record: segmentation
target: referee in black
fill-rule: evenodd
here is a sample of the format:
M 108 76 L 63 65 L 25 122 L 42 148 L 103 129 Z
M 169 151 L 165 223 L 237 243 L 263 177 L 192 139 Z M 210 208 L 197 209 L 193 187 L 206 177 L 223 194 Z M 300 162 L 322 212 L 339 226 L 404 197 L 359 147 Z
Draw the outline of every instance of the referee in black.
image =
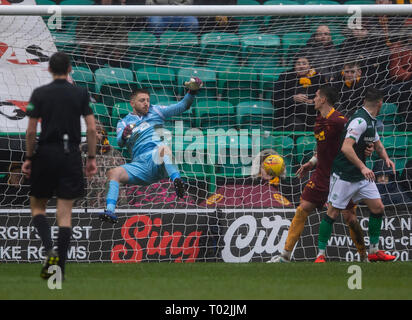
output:
M 71 218 L 73 202 L 77 198 L 84 196 L 84 182 L 81 155 L 79 147 L 81 139 L 81 116 L 84 117 L 87 127 L 88 157 L 85 170 L 86 176 L 92 176 L 97 172 L 95 155 L 96 145 L 96 136 L 95 119 L 89 104 L 89 95 L 86 89 L 71 85 L 67 80 L 71 67 L 69 56 L 63 52 L 57 52 L 50 57 L 49 64 L 49 70 L 54 80 L 49 84 L 36 88 L 33 92 L 27 107 L 27 113 L 29 120 L 26 135 L 26 155 L 22 170 L 30 180 L 30 203 L 33 219 L 33 223 L 39 234 L 46 253 L 46 259 L 41 271 L 41 277 L 46 280 L 52 275 L 48 271 L 49 266 L 59 264 L 63 275 L 71 234 Z M 56 216 L 59 229 L 57 244 L 57 253 L 53 248 L 50 227 L 46 218 L 46 206 L 49 199 L 53 196 L 57 196 L 57 212 Z M 36 147 L 37 122 L 41 119 L 41 133 Z

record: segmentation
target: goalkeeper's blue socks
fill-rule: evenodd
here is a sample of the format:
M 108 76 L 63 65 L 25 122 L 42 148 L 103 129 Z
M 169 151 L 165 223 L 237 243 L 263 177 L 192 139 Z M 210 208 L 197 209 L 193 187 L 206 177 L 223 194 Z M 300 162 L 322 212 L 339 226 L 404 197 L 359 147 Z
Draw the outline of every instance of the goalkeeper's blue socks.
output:
M 115 210 L 118 198 L 119 192 L 119 184 L 117 181 L 111 180 L 109 182 L 109 187 L 106 199 L 106 207 L 107 211 L 115 212 Z
M 168 175 L 173 182 L 176 178 L 181 178 L 180 173 L 176 166 L 173 164 L 171 159 L 169 155 L 165 154 L 163 158 L 164 160 L 165 169 L 166 169 Z

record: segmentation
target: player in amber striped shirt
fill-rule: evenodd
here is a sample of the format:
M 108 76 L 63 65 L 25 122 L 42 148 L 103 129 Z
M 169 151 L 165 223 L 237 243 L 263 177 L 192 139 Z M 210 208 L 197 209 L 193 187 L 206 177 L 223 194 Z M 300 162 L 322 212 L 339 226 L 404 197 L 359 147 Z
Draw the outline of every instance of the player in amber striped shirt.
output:
M 338 94 L 337 90 L 329 86 L 325 85 L 318 90 L 314 99 L 315 108 L 318 112 L 314 132 L 317 142 L 316 154 L 312 159 L 300 167 L 296 174 L 302 179 L 306 174 L 316 166 L 316 168 L 309 181 L 306 185 L 301 196 L 301 200 L 291 224 L 283 252 L 278 256 L 272 258 L 269 262 L 290 262 L 292 252 L 303 230 L 307 218 L 316 208 L 322 209 L 327 201 L 329 190 L 329 182 L 331 169 L 333 161 L 339 150 L 339 141 L 347 119 L 339 112 L 332 107 L 338 100 Z M 356 216 L 356 207 L 351 201 L 343 212 L 345 221 L 349 227 L 351 237 L 357 248 L 362 261 L 367 260 L 366 250 L 363 237 L 363 233 Z M 370 155 L 371 151 L 369 148 L 368 152 Z

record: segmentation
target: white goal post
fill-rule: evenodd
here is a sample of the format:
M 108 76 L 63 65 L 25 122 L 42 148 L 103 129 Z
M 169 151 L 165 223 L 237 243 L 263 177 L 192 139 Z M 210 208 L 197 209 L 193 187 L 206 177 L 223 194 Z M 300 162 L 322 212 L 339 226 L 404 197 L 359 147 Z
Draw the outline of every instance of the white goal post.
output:
M 285 242 L 288 229 L 308 177 L 301 180 L 296 177 L 297 168 L 312 157 L 316 144 L 313 103 L 300 104 L 293 100 L 295 95 L 304 94 L 313 99 L 311 89 L 327 83 L 337 87 L 342 95 L 336 109 L 349 116 L 361 103 L 367 86 L 376 86 L 385 93 L 384 107 L 378 119 L 380 136 L 391 157 L 395 160 L 397 173 L 393 180 L 402 188 L 397 194 L 382 188 L 381 194 L 387 203 L 380 245 L 403 261 L 412 259 L 412 228 L 409 174 L 405 167 L 412 159 L 412 96 L 408 92 L 407 82 L 394 80 L 403 69 L 393 61 L 410 51 L 393 45 L 406 39 L 408 35 L 406 20 L 412 19 L 412 5 L 330 4 L 193 6 L 83 5 L 34 5 L 34 0 L 24 0 L 22 4 L 0 5 L 0 86 L 0 184 L 2 195 L 0 202 L 0 262 L 39 262 L 44 255 L 30 218 L 27 184 L 18 172 L 11 172 L 22 162 L 24 150 L 25 108 L 33 88 L 51 81 L 47 71 L 48 58 L 56 51 L 65 51 L 72 59 L 72 82 L 88 89 L 92 98 L 91 106 L 104 131 L 108 143 L 123 161 L 130 161 L 130 154 L 118 146 L 115 138 L 117 121 L 131 111 L 129 100 L 132 90 L 143 87 L 151 91 L 151 104 L 163 106 L 175 103 L 184 96 L 183 80 L 198 75 L 206 84 L 188 111 L 165 122 L 163 138 L 171 147 L 176 164 L 189 186 L 188 195 L 183 201 L 176 198 L 172 184 L 166 179 L 148 186 L 123 186 L 118 204 L 119 222 L 113 226 L 99 222 L 95 214 L 105 208 L 105 171 L 88 185 L 86 198 L 76 202 L 73 214 L 73 236 L 69 253 L 69 262 L 193 262 L 197 261 L 264 262 L 280 252 Z M 253 161 L 261 151 L 273 149 L 285 159 L 286 176 L 269 183 L 252 174 Z M 329 259 L 340 261 L 353 261 L 359 259 L 344 221 L 338 219 L 327 252 Z M 294 252 L 295 261 L 310 261 L 315 257 L 319 225 L 324 208 L 310 216 Z M 148 16 L 197 17 L 199 24 L 189 31 L 184 24 L 156 33 L 148 23 Z M 368 210 L 360 205 L 358 216 L 367 239 Z M 304 75 L 298 75 L 296 64 L 302 58 L 310 64 Z M 330 37 L 326 50 L 316 45 L 318 34 Z M 366 163 L 372 169 L 379 162 L 375 153 Z M 50 223 L 54 223 L 55 206 L 51 202 Z M 379 17 L 387 19 L 382 30 Z M 344 77 L 352 71 L 353 82 Z M 326 26 L 328 31 L 318 32 L 320 26 Z M 365 27 L 369 32 L 358 35 Z

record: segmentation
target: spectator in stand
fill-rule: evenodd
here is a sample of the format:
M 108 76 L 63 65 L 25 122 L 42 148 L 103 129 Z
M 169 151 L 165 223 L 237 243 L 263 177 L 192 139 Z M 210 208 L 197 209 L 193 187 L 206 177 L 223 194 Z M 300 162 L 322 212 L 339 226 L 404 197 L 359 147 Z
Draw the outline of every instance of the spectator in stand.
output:
M 107 171 L 118 166 L 125 164 L 126 162 L 120 151 L 117 150 L 109 144 L 108 137 L 103 125 L 96 119 L 96 155 L 97 173 L 93 176 L 87 179 L 87 196 L 76 201 L 75 206 L 91 208 L 104 208 L 106 204 L 106 194 L 105 186 L 107 177 L 106 176 Z M 119 206 L 127 205 L 126 187 L 121 187 L 119 194 Z M 85 165 L 86 159 L 88 152 L 88 142 L 81 144 L 80 148 L 83 156 L 83 165 Z
M 14 208 L 18 206 L 29 206 L 29 185 L 28 181 L 24 176 L 21 169 L 23 163 L 19 162 L 11 162 L 9 166 L 9 172 L 5 177 L 0 180 L 0 207 L 10 208 Z
M 76 27 L 76 35 L 77 41 L 81 46 L 83 53 L 75 57 L 75 64 L 86 64 L 90 70 L 94 72 L 98 69 L 106 66 L 115 67 L 129 68 L 131 64 L 126 61 L 128 30 L 126 17 L 117 16 L 109 17 L 88 17 L 80 17 Z M 116 5 L 125 4 L 123 0 L 97 0 L 95 5 Z
M 386 166 L 384 160 L 378 160 L 375 164 L 373 169 L 375 176 L 376 180 L 376 184 L 381 196 L 384 205 L 388 205 L 405 204 L 412 203 L 412 198 L 410 198 L 408 194 L 396 180 L 392 168 Z
M 233 17 L 223 16 L 212 16 L 210 17 L 199 17 L 199 23 L 200 27 L 199 33 L 218 32 L 237 32 L 238 26 L 238 20 Z M 238 1 L 234 0 L 194 0 L 194 5 L 236 5 Z
M 348 118 L 360 107 L 361 107 L 364 100 L 365 95 L 366 91 L 372 84 L 368 79 L 362 76 L 362 72 L 359 62 L 346 62 L 344 65 L 343 70 L 336 75 L 335 77 L 331 78 L 330 84 L 337 89 L 340 94 L 340 98 L 338 103 L 336 105 L 336 109 L 342 113 Z
M 323 77 L 311 66 L 307 52 L 303 51 L 296 55 L 294 62 L 294 68 L 283 73 L 279 77 L 274 86 L 273 93 L 273 104 L 276 110 L 275 123 L 276 129 L 281 129 L 287 131 L 313 131 L 316 118 L 316 111 L 313 107 L 313 102 L 316 92 L 324 81 Z
M 310 54 L 309 58 L 311 62 L 313 67 L 328 81 L 336 70 L 336 64 L 339 57 L 339 53 L 332 41 L 330 29 L 327 25 L 319 25 L 315 33 L 311 37 L 308 41 L 306 47 L 307 52 Z
M 385 39 L 381 33 L 370 32 L 367 25 L 363 24 L 360 29 L 352 28 L 346 30 L 346 40 L 340 45 L 340 63 L 342 68 L 345 61 L 356 61 L 360 62 L 364 76 L 368 78 L 375 86 L 375 87 L 382 88 L 387 80 L 389 68 L 389 48 L 387 47 Z
M 152 33 L 159 37 L 161 34 L 170 29 L 178 31 L 184 31 L 196 33 L 198 32 L 199 24 L 197 18 L 193 16 L 149 16 L 147 19 L 147 30 Z M 146 0 L 146 5 L 193 5 L 193 0 Z
M 393 81 L 388 90 L 388 94 L 390 101 L 398 104 L 398 113 L 403 120 L 403 122 L 399 127 L 399 131 L 412 131 L 412 107 L 410 106 L 412 99 L 412 19 L 406 19 L 403 30 L 403 36 L 401 36 L 391 44 L 390 69 L 390 74 Z

